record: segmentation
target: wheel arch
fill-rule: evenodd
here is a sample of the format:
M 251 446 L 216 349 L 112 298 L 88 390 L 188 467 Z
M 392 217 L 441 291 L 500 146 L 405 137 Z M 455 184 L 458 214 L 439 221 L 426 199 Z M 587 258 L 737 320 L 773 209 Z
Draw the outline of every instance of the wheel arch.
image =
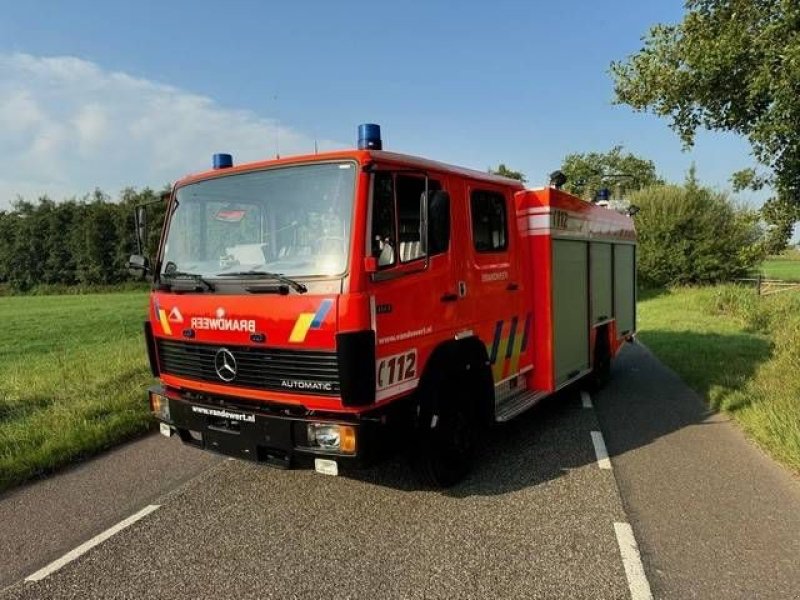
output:
M 425 365 L 420 381 L 419 390 L 422 394 L 442 384 L 451 386 L 477 403 L 476 409 L 480 422 L 486 424 L 492 421 L 494 410 L 494 383 L 485 346 L 476 335 L 458 340 L 449 340 L 441 343 L 434 349 Z M 454 377 L 452 382 L 446 380 Z

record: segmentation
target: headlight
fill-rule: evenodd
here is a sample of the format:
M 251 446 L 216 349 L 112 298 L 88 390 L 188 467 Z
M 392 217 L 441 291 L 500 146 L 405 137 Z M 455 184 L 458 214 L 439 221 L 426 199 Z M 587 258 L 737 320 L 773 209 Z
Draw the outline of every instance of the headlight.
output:
M 149 393 L 150 408 L 152 413 L 159 421 L 170 422 L 170 417 L 169 402 L 167 397 L 153 392 Z
M 351 454 L 355 452 L 356 448 L 356 438 L 354 426 L 326 423 L 310 423 L 307 427 L 309 446 L 317 448 L 321 450 L 338 452 Z

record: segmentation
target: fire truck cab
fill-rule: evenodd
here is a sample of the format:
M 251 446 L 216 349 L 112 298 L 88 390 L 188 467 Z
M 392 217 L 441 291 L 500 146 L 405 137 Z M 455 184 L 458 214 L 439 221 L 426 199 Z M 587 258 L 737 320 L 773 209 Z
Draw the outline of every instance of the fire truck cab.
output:
M 230 155 L 215 155 L 214 169 L 178 180 L 171 193 L 157 257 L 132 257 L 132 262 L 151 271 L 154 282 L 145 334 L 151 369 L 160 382 L 149 390 L 150 406 L 164 433 L 201 448 L 281 467 L 309 464 L 326 473 L 371 461 L 391 449 L 407 449 L 422 478 L 437 485 L 451 485 L 466 474 L 482 433 L 491 423 L 509 420 L 548 395 L 585 377 L 598 386 L 608 377 L 611 359 L 635 331 L 635 230 L 629 216 L 588 203 L 552 187 L 528 190 L 515 180 L 383 150 L 377 125 L 360 126 L 359 148 L 234 166 Z

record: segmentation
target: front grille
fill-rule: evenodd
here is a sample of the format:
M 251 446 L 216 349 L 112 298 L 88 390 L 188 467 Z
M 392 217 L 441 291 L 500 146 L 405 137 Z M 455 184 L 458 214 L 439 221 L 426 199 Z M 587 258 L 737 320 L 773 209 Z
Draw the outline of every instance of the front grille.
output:
M 340 390 L 337 354 L 333 352 L 321 352 L 258 348 L 243 346 L 200 344 L 158 339 L 157 344 L 159 363 L 162 373 L 219 384 L 258 389 L 284 391 L 309 394 L 338 395 Z M 214 358 L 222 347 L 231 352 L 235 358 L 237 369 L 234 379 L 227 383 L 217 375 Z

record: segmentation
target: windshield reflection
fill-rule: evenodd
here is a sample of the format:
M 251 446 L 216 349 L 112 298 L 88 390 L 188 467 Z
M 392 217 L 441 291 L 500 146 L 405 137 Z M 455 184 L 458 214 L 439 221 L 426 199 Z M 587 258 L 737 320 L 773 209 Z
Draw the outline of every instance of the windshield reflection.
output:
M 207 278 L 225 276 L 227 272 L 262 271 L 293 277 L 338 275 L 346 270 L 356 169 L 354 162 L 292 166 L 226 176 L 184 186 L 177 191 L 177 206 L 171 220 L 163 258 L 165 269 L 191 273 Z

